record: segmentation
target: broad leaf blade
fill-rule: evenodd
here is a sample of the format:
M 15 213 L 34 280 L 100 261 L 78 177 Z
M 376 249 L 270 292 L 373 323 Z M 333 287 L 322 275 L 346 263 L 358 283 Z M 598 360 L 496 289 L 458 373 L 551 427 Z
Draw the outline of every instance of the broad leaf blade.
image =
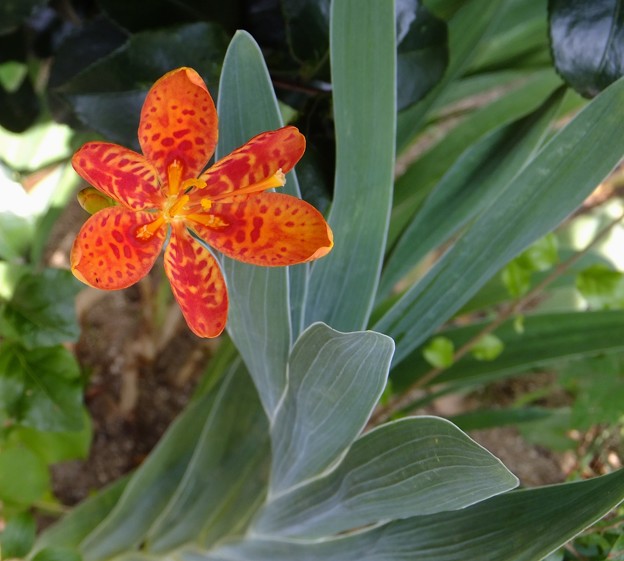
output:
M 556 68 L 565 80 L 580 94 L 587 97 L 593 97 L 624 74 L 624 20 L 621 13 L 624 8 L 623 0 L 593 0 L 589 2 L 582 0 L 550 0 L 549 5 L 551 46 Z
M 277 495 L 307 479 L 316 477 L 330 466 L 354 440 L 365 424 L 384 387 L 393 349 L 393 342 L 386 336 L 372 332 L 340 333 L 322 324 L 315 324 L 305 331 L 294 346 L 289 362 L 289 382 L 286 393 L 277 412 L 271 431 L 273 447 L 273 463 L 271 479 L 271 495 Z
M 397 342 L 397 364 L 418 346 L 440 325 L 452 316 L 490 278 L 506 263 L 524 249 L 556 226 L 583 201 L 618 162 L 624 153 L 624 137 L 621 133 L 619 122 L 624 116 L 624 80 L 619 80 L 597 97 L 571 122 L 555 136 L 475 221 L 467 231 L 419 283 L 407 292 L 376 325 L 374 329 L 390 334 Z
M 230 295 L 228 330 L 247 366 L 257 387 L 267 414 L 271 417 L 286 383 L 285 370 L 291 343 L 291 307 L 289 299 L 289 281 L 296 285 L 292 293 L 302 296 L 307 274 L 306 265 L 287 268 L 265 268 L 245 264 L 224 257 L 222 261 Z M 252 37 L 244 32 L 238 32 L 229 46 L 224 63 L 219 90 L 218 109 L 220 123 L 217 159 L 222 158 L 260 132 L 280 128 L 281 122 L 279 110 L 262 54 Z M 292 171 L 288 175 L 284 191 L 296 197 L 299 192 L 296 177 Z M 292 308 L 300 311 L 300 303 L 293 303 Z
M 471 440 L 447 420 L 431 417 L 405 419 L 379 427 L 356 441 L 338 467 L 326 476 L 282 495 L 267 505 L 253 527 L 253 532 L 262 535 L 295 536 L 299 538 L 316 538 L 333 535 L 384 521 L 463 508 L 515 487 L 518 481 L 496 458 Z
M 465 509 L 393 522 L 379 528 L 329 541 L 293 542 L 257 538 L 225 546 L 213 553 L 184 551 L 181 555 L 182 561 L 291 561 L 318 561 L 332 559 L 343 561 L 458 561 L 485 559 L 489 561 L 538 561 L 600 518 L 624 499 L 624 469 L 612 474 L 585 481 L 512 492 L 498 496 Z
M 392 194 L 395 128 L 395 26 L 393 1 L 361 0 L 347 0 L 332 3 L 331 32 L 331 59 L 334 94 L 333 98 L 337 154 L 334 201 L 329 218 L 336 244 L 331 253 L 312 265 L 306 311 L 306 325 L 320 320 L 340 330 L 357 330 L 365 327 L 372 307 L 383 255 Z

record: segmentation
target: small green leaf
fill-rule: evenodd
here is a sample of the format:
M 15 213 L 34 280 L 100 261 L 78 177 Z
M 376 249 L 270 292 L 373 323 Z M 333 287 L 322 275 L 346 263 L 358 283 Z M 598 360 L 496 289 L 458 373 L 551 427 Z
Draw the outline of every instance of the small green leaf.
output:
M 435 337 L 424 347 L 422 353 L 429 364 L 437 368 L 447 368 L 453 365 L 454 359 L 454 344 L 450 339 L 443 337 Z
M 0 500 L 15 506 L 27 506 L 35 502 L 42 497 L 49 487 L 49 474 L 44 461 L 31 451 L 22 447 L 14 447 L 0 451 Z
M 532 271 L 524 266 L 520 261 L 513 260 L 505 266 L 501 272 L 501 280 L 512 298 L 518 298 L 528 292 L 531 286 Z
M 36 524 L 31 514 L 27 513 L 20 513 L 11 517 L 6 521 L 6 525 L 0 534 L 0 555 L 2 559 L 20 558 L 25 557 L 32 547 L 34 542 L 36 530 Z
M 498 337 L 492 334 L 486 334 L 471 348 L 471 353 L 477 360 L 484 361 L 491 361 L 495 359 L 503 352 L 504 344 Z
M 538 240 L 518 256 L 516 259 L 523 267 L 534 272 L 547 270 L 556 264 L 558 260 L 558 243 L 555 234 L 550 233 Z
M 0 333 L 8 338 L 20 340 L 29 349 L 77 340 L 79 329 L 75 315 L 74 300 L 80 285 L 68 270 L 47 269 L 40 273 L 30 273 L 21 277 L 12 297 L 2 312 L 3 321 L 0 327 Z
M 588 304 L 591 309 L 599 310 L 602 309 L 620 309 L 624 308 L 624 273 L 612 269 L 604 265 L 596 264 L 579 273 L 576 283 L 577 288 Z
M 621 16 L 623 7 L 622 0 L 593 0 L 589 3 L 585 0 L 549 0 L 550 28 L 551 48 L 557 70 L 576 91 L 587 97 L 593 97 L 624 74 L 624 60 L 621 53 L 624 48 L 624 21 Z
M 83 426 L 82 397 L 82 384 L 79 367 L 73 355 L 62 346 L 28 349 L 16 343 L 4 342 L 0 346 L 0 409 L 4 409 L 15 423 L 46 431 L 67 431 L 80 430 Z

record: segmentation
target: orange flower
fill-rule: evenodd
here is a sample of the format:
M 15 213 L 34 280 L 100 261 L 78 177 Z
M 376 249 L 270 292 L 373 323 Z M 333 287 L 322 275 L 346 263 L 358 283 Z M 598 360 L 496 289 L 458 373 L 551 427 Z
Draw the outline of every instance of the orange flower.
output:
M 226 284 L 216 259 L 190 232 L 227 256 L 250 264 L 266 266 L 285 266 L 309 261 L 326 255 L 333 246 L 332 233 L 321 214 L 312 206 L 292 196 L 264 191 L 284 184 L 286 174 L 300 159 L 305 149 L 305 139 L 296 128 L 290 126 L 258 135 L 202 173 L 216 146 L 218 133 L 216 109 L 203 80 L 192 68 L 180 68 L 166 74 L 153 85 L 143 105 L 138 134 L 144 156 L 114 143 L 88 142 L 73 156 L 72 165 L 78 174 L 117 204 L 97 211 L 81 228 L 71 252 L 71 267 L 75 276 L 88 285 L 107 290 L 121 289 L 136 283 L 150 271 L 170 233 L 164 256 L 165 271 L 189 327 L 200 337 L 215 337 L 221 333 L 226 323 L 228 303 Z

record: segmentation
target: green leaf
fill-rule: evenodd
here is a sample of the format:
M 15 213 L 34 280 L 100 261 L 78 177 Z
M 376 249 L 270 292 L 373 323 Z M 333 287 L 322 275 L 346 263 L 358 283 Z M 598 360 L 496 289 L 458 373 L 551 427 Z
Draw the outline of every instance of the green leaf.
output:
M 624 118 L 624 81 L 620 80 L 611 86 L 589 104 L 563 129 L 556 134 L 527 166 L 500 192 L 499 196 L 472 224 L 466 232 L 417 285 L 408 291 L 375 326 L 376 330 L 390 334 L 397 343 L 396 363 L 400 362 L 441 324 L 450 318 L 490 278 L 508 261 L 556 226 L 579 205 L 619 161 L 624 151 L 624 137 L 616 124 L 618 115 Z
M 612 474 L 585 481 L 518 491 L 497 496 L 464 509 L 397 521 L 369 530 L 326 541 L 295 541 L 275 540 L 262 536 L 253 537 L 241 542 L 224 545 L 216 552 L 204 554 L 189 550 L 180 555 L 181 561 L 240 561 L 252 559 L 256 561 L 318 561 L 332 559 L 344 561 L 403 561 L 414 559 L 421 561 L 461 561 L 483 559 L 490 561 L 535 561 L 541 559 L 604 515 L 624 499 L 624 470 Z
M 86 560 L 95 561 L 107 559 L 143 545 L 145 550 L 159 552 L 191 540 L 206 548 L 216 540 L 243 532 L 250 516 L 264 496 L 267 484 L 269 443 L 267 422 L 256 393 L 241 362 L 237 361 L 215 390 L 195 400 L 175 422 L 144 464 L 134 473 L 113 510 L 79 545 Z
M 21 133 L 33 125 L 41 110 L 40 103 L 29 75 L 26 75 L 16 91 L 7 91 L 0 83 L 0 126 L 14 133 Z
M 0 35 L 6 34 L 19 26 L 22 22 L 28 18 L 35 9 L 46 4 L 46 0 L 4 0 L 0 5 Z
M 43 531 L 36 542 L 35 551 L 46 550 L 55 551 L 60 548 L 73 551 L 80 543 L 98 524 L 102 522 L 117 503 L 128 482 L 129 477 L 122 477 L 90 497 L 74 508 L 58 522 Z M 47 554 L 42 552 L 42 556 Z M 72 559 L 68 557 L 63 559 Z
M 517 479 L 499 461 L 447 421 L 432 417 L 403 419 L 380 427 L 357 439 L 338 467 L 325 476 L 280 495 L 268 503 L 251 530 L 263 535 L 275 535 L 302 538 L 317 538 L 363 527 L 387 520 L 459 509 L 516 487 Z
M 612 269 L 605 265 L 597 264 L 587 268 L 579 273 L 576 284 L 577 288 L 588 304 L 591 309 L 620 309 L 624 308 L 624 273 Z
M 511 298 L 518 298 L 527 293 L 531 286 L 532 270 L 525 267 L 517 260 L 513 260 L 505 266 L 501 272 L 501 280 Z
M 471 348 L 471 353 L 477 360 L 484 361 L 491 361 L 497 358 L 504 350 L 504 343 L 496 336 L 492 334 L 486 334 L 485 336 L 481 337 L 477 343 Z
M 285 21 L 288 44 L 292 53 L 297 60 L 311 66 L 313 71 L 326 57 L 329 47 L 330 0 L 281 0 L 281 9 Z
M 190 66 L 196 69 L 205 80 L 209 88 L 215 88 L 227 42 L 227 36 L 218 24 L 200 22 L 156 31 L 145 31 L 134 35 L 120 48 L 107 57 L 102 58 L 65 83 L 56 87 L 54 91 L 66 99 L 72 109 L 85 124 L 113 141 L 138 149 L 137 131 L 141 107 L 147 91 L 154 81 L 170 70 L 183 66 Z
M 395 199 L 389 236 L 389 247 L 395 242 L 398 236 L 408 224 L 426 197 L 435 188 L 431 203 L 437 211 L 439 203 L 446 204 L 447 198 L 440 199 L 451 189 L 450 197 L 457 197 L 457 202 L 448 206 L 457 206 L 472 189 L 477 189 L 477 195 L 468 195 L 468 199 L 460 209 L 474 205 L 478 211 L 490 202 L 492 196 L 501 189 L 498 179 L 509 181 L 526 163 L 542 140 L 547 126 L 555 114 L 561 100 L 562 91 L 552 94 L 561 84 L 560 80 L 552 70 L 536 72 L 527 79 L 511 85 L 510 90 L 492 102 L 470 114 L 416 160 L 396 182 Z M 413 247 L 414 232 L 404 244 Z M 486 202 L 477 202 L 482 192 Z M 485 186 L 477 188 L 480 180 L 485 180 Z M 460 217 L 459 227 L 466 223 Z M 463 197 L 457 196 L 461 188 Z M 516 121 L 516 126 L 507 127 Z M 454 224 L 449 219 L 445 224 Z
M 82 395 L 82 382 L 78 365 L 75 358 L 68 350 L 61 346 L 27 349 L 17 343 L 3 342 L 0 346 L 0 410 L 4 409 L 15 423 L 45 431 L 71 431 L 80 430 L 83 426 Z
M 449 63 L 443 78 L 438 84 L 424 99 L 403 111 L 399 114 L 397 123 L 396 146 L 396 152 L 400 155 L 420 130 L 425 116 L 439 99 L 444 91 L 460 76 L 465 72 L 492 30 L 496 28 L 500 13 L 503 0 L 472 0 L 463 3 L 462 7 L 450 20 L 448 24 L 449 50 Z
M 303 333 L 294 346 L 288 363 L 289 381 L 285 395 L 277 411 L 271 430 L 273 461 L 271 477 L 271 493 L 275 495 L 318 475 L 330 466 L 352 442 L 364 426 L 384 387 L 394 346 L 388 337 L 374 332 L 340 333 L 322 324 L 314 324 Z
M 7 519 L 4 529 L 0 533 L 0 553 L 3 559 L 21 558 L 26 556 L 32 547 L 35 539 L 36 527 L 35 521 L 30 513 L 21 513 Z
M 333 230 L 336 244 L 330 254 L 312 265 L 305 317 L 307 324 L 320 320 L 340 330 L 358 330 L 366 326 L 372 307 L 382 261 L 391 203 L 394 163 L 395 116 L 395 36 L 394 1 L 346 0 L 332 3 L 331 26 L 331 57 L 337 156 L 334 199 L 328 221 Z
M 302 298 L 307 275 L 307 266 L 267 268 L 244 264 L 224 257 L 222 261 L 230 296 L 228 331 L 244 360 L 258 390 L 267 414 L 271 417 L 286 384 L 286 365 L 291 343 L 291 324 L 297 333 L 301 303 L 294 298 Z M 251 36 L 245 32 L 237 32 L 228 49 L 222 72 L 217 106 L 220 119 L 219 140 L 216 158 L 220 159 L 260 132 L 279 128 L 282 124 L 278 107 L 261 51 Z M 295 173 L 289 172 L 284 192 L 297 196 L 299 191 Z
M 30 273 L 21 277 L 11 299 L 2 310 L 3 324 L 0 331 L 5 337 L 20 340 L 27 348 L 43 347 L 76 340 L 80 331 L 75 315 L 74 300 L 80 286 L 69 271 L 53 269 L 47 269 L 38 274 Z
M 532 244 L 515 259 L 525 268 L 534 272 L 544 271 L 554 266 L 558 261 L 558 245 L 557 238 L 553 233 L 549 233 Z
M 423 4 L 420 0 L 396 0 L 397 48 L 397 109 L 402 110 L 423 98 L 441 79 L 448 64 L 447 28 L 444 21 L 434 16 Z
M 9 261 L 20 261 L 25 255 L 33 234 L 33 228 L 32 221 L 27 218 L 11 212 L 0 212 L 0 258 Z
M 42 497 L 49 487 L 49 476 L 47 468 L 43 461 L 31 451 L 22 447 L 13 447 L 0 450 L 0 500 L 10 505 L 23 506 L 28 506 Z
M 587 97 L 593 97 L 624 74 L 624 61 L 621 55 L 624 44 L 624 21 L 621 16 L 623 5 L 622 0 L 594 0 L 588 3 L 582 0 L 549 0 L 550 35 L 552 52 L 557 70 L 576 91 Z
M 92 425 L 91 420 L 86 410 L 83 410 L 83 427 L 81 431 L 65 432 L 56 432 L 42 431 L 26 426 L 16 426 L 11 430 L 9 442 L 21 443 L 39 455 L 47 464 L 51 464 L 78 458 L 86 459 L 88 455 L 92 436 Z
M 523 408 L 489 409 L 480 409 L 452 416 L 449 420 L 455 424 L 463 431 L 469 431 L 485 429 L 510 425 L 517 425 L 547 418 L 552 415 L 552 410 L 541 407 L 525 407 Z
M 431 365 L 437 368 L 447 368 L 453 364 L 454 358 L 454 346 L 452 341 L 445 337 L 438 336 L 432 339 L 423 349 L 423 355 L 426 361 Z
M 82 561 L 82 557 L 76 552 L 67 548 L 47 548 L 39 552 L 33 559 L 33 561 Z
M 433 384 L 451 384 L 456 390 L 458 386 L 481 383 L 535 368 L 542 368 L 557 362 L 605 353 L 612 353 L 624 350 L 624 339 L 620 336 L 624 329 L 624 311 L 601 311 L 597 312 L 575 312 L 526 316 L 523 333 L 516 332 L 512 321 L 505 322 L 495 333 L 505 345 L 504 350 L 495 360 L 484 362 L 467 355 L 434 379 Z M 395 367 L 391 375 L 394 386 L 398 392 L 430 370 L 430 366 L 423 358 L 420 350 L 415 350 L 406 360 Z M 453 341 L 456 347 L 460 347 L 477 335 L 488 323 L 484 322 L 465 327 L 443 330 L 441 334 Z

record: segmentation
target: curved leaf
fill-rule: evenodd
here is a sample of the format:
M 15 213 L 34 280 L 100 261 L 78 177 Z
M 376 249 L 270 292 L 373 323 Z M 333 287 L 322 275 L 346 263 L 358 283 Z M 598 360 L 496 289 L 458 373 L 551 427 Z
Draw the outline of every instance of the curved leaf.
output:
M 582 0 L 549 0 L 550 28 L 551 47 L 556 68 L 562 76 L 577 92 L 586 97 L 593 97 L 624 74 L 624 2 L 620 0 L 593 0 L 589 2 Z
M 284 494 L 267 504 L 252 527 L 253 534 L 316 538 L 333 535 L 388 520 L 458 509 L 511 489 L 517 485 L 517 479 L 495 457 L 475 443 L 448 421 L 432 417 L 406 418 L 380 427 L 357 439 L 340 465 L 326 476 Z
M 297 341 L 290 356 L 288 368 L 289 375 L 286 393 L 277 411 L 271 430 L 273 457 L 270 494 L 277 495 L 307 479 L 317 477 L 342 455 L 364 426 L 384 387 L 394 346 L 392 340 L 383 335 L 372 332 L 340 333 L 323 324 L 315 324 L 306 330 Z

